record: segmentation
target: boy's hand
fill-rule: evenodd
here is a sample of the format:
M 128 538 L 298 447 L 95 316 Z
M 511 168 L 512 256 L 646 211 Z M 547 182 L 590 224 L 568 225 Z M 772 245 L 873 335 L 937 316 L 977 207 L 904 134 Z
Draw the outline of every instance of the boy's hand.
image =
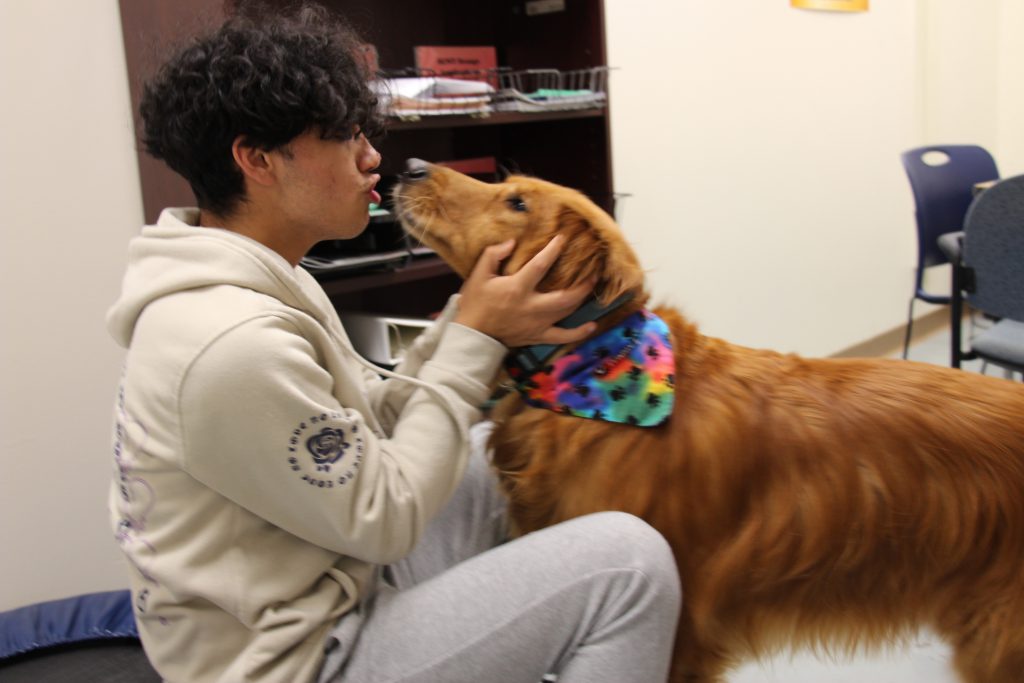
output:
M 498 275 L 500 263 L 511 254 L 515 244 L 513 240 L 486 248 L 462 287 L 459 309 L 454 321 L 482 332 L 511 348 L 539 344 L 566 344 L 584 339 L 595 331 L 597 325 L 593 322 L 567 329 L 552 326 L 557 322 L 576 310 L 593 289 L 595 281 L 583 283 L 568 289 L 542 293 L 536 290 L 537 285 L 555 262 L 565 241 L 563 237 L 556 235 L 542 250 L 513 275 Z

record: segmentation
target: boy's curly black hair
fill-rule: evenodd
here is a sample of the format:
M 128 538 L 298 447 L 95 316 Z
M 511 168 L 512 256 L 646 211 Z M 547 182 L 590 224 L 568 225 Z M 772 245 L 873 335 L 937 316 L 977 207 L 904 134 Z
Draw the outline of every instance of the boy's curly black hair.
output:
M 199 207 L 222 216 L 231 215 L 245 198 L 243 176 L 233 160 L 231 148 L 235 139 L 241 135 L 249 146 L 267 150 L 279 149 L 307 130 L 317 130 L 324 139 L 349 140 L 357 130 L 372 138 L 383 132 L 383 118 L 377 109 L 377 100 L 368 85 L 369 71 L 360 56 L 361 42 L 353 30 L 321 8 L 307 5 L 286 15 L 258 18 L 236 15 L 210 35 L 196 39 L 170 59 L 144 87 L 139 110 L 144 124 L 143 143 L 150 154 L 164 161 L 189 182 Z

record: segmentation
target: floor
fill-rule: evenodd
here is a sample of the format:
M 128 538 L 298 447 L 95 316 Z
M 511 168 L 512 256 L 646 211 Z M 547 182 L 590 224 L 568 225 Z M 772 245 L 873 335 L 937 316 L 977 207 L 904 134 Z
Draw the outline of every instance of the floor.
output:
M 949 666 L 950 649 L 930 633 L 922 633 L 907 647 L 879 654 L 859 656 L 853 659 L 835 659 L 819 658 L 808 652 L 787 653 L 762 662 L 748 664 L 733 673 L 728 683 L 960 683 Z M 912 360 L 948 366 L 950 344 L 948 330 L 934 334 L 913 344 L 908 357 Z M 966 371 L 982 372 L 981 361 L 970 361 L 963 365 Z M 1004 376 L 1001 369 L 989 365 L 986 371 L 989 375 Z
M 782 655 L 762 662 L 750 663 L 735 671 L 728 680 L 732 683 L 960 683 L 949 666 L 950 652 L 946 645 L 929 634 L 922 634 L 910 647 L 876 655 L 865 655 L 849 660 L 828 660 L 803 652 Z

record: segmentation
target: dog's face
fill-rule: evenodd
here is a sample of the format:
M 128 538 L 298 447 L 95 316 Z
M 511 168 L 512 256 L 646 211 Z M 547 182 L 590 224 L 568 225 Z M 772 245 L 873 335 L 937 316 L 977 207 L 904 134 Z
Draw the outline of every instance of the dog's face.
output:
M 503 273 L 515 273 L 558 233 L 567 239 L 558 260 L 538 287 L 542 292 L 565 288 L 596 275 L 599 281 L 594 291 L 602 303 L 608 303 L 624 292 L 638 290 L 643 284 L 643 275 L 638 260 L 611 217 L 579 192 L 531 177 L 513 176 L 498 184 L 485 183 L 446 168 L 421 162 L 409 171 L 393 191 L 396 210 L 406 231 L 434 250 L 462 277 L 468 276 L 485 247 L 515 238 L 516 248 L 504 264 Z

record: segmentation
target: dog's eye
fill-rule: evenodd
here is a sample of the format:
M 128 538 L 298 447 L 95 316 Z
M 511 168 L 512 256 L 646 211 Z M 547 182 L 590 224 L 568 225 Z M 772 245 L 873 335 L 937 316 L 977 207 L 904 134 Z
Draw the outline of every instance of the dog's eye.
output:
M 526 204 L 522 198 L 517 196 L 515 196 L 506 200 L 507 203 L 512 210 L 520 212 L 525 212 L 528 210 Z

